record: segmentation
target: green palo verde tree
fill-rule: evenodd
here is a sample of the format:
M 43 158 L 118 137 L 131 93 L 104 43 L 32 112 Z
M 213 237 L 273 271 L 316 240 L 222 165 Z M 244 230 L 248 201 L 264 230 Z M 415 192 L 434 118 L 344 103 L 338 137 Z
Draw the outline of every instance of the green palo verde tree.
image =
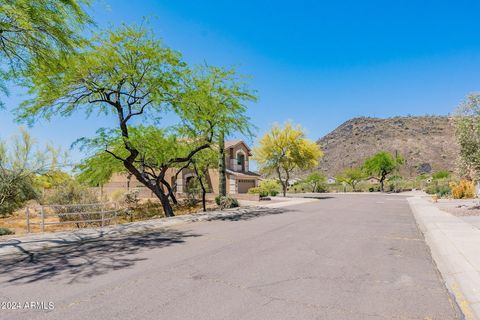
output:
M 87 114 L 98 113 L 112 116 L 116 123 L 116 129 L 100 129 L 96 138 L 80 140 L 84 147 L 98 151 L 102 150 L 123 164 L 124 168 L 158 197 L 162 204 L 166 216 L 174 215 L 169 196 L 171 187 L 165 179 L 166 169 L 186 166 L 196 153 L 210 146 L 218 128 L 233 128 L 246 119 L 244 107 L 236 108 L 226 105 L 211 103 L 211 88 L 207 85 L 216 74 L 210 69 L 192 72 L 181 59 L 180 54 L 165 47 L 149 32 L 143 28 L 124 26 L 115 31 L 108 31 L 98 36 L 77 54 L 64 56 L 55 70 L 40 64 L 31 70 L 29 86 L 32 99 L 23 104 L 18 110 L 19 118 L 32 121 L 40 117 L 49 119 L 54 115 L 70 116 L 76 110 L 84 110 Z M 179 121 L 174 131 L 159 127 L 161 113 L 172 113 Z M 147 123 L 155 123 L 155 128 Z M 145 123 L 140 127 L 137 123 Z
M 313 172 L 299 182 L 306 184 L 312 192 L 320 192 L 325 188 L 326 178 L 325 176 L 318 172 Z
M 318 165 L 318 161 L 322 155 L 320 148 L 316 143 L 305 138 L 305 131 L 299 126 L 295 126 L 290 123 L 286 123 L 283 127 L 276 125 L 272 127 L 271 131 L 267 133 L 260 139 L 258 147 L 254 148 L 254 158 L 257 162 L 262 173 L 269 175 L 277 175 L 282 187 L 284 196 L 286 196 L 288 186 L 291 173 L 295 170 L 307 170 L 312 169 Z
M 371 157 L 366 159 L 362 167 L 366 175 L 370 175 L 376 179 L 380 182 L 380 190 L 384 193 L 384 183 L 388 175 L 397 171 L 404 162 L 403 158 L 399 155 L 394 156 L 387 152 L 383 151 L 376 154 Z
M 365 178 L 365 173 L 359 168 L 346 168 L 340 175 L 336 177 L 337 181 L 342 182 L 344 182 L 352 187 L 353 192 L 357 192 L 356 187 L 359 182 L 363 179 Z
M 80 36 L 82 28 L 93 22 L 86 13 L 84 7 L 90 5 L 90 0 L 68 0 L 64 1 L 52 0 L 0 0 L 0 62 L 3 67 L 0 70 L 0 91 L 7 92 L 4 80 L 15 80 L 33 63 L 40 61 L 45 64 L 55 65 L 53 57 L 73 50 L 86 41 Z
M 206 66 L 201 68 L 197 68 L 193 74 L 193 77 L 188 77 L 187 83 L 190 88 L 194 88 L 194 90 L 189 90 L 182 102 L 190 107 L 183 109 L 195 113 L 199 107 L 210 108 L 214 113 L 208 117 L 213 117 L 216 124 L 213 129 L 213 140 L 218 146 L 219 192 L 221 196 L 226 196 L 226 174 L 225 151 L 225 137 L 234 133 L 238 133 L 247 136 L 252 136 L 252 130 L 253 126 L 250 121 L 250 118 L 246 115 L 247 103 L 256 101 L 257 99 L 255 91 L 249 89 L 246 82 L 240 77 L 236 73 L 235 69 L 226 69 L 210 66 Z

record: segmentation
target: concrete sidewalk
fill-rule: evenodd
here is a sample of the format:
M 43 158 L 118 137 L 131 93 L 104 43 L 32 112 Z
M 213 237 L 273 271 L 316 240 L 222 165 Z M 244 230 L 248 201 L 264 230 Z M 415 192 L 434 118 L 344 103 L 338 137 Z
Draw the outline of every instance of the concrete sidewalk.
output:
M 11 236 L 0 238 L 0 257 L 7 255 L 20 253 L 29 254 L 33 251 L 45 249 L 51 247 L 69 245 L 76 242 L 93 240 L 104 237 L 111 237 L 128 234 L 140 233 L 169 227 L 186 223 L 214 220 L 222 218 L 240 216 L 248 214 L 254 214 L 261 215 L 280 208 L 316 201 L 313 199 L 291 198 L 279 203 L 267 203 L 261 206 L 250 206 L 242 207 L 220 211 L 215 211 L 157 219 L 109 226 L 102 228 L 93 228 L 77 229 L 69 231 L 47 233 L 34 233 L 19 237 Z
M 452 215 L 437 208 L 426 199 L 419 197 L 410 197 L 408 200 L 416 219 L 418 226 L 423 233 L 427 243 L 431 250 L 432 256 L 436 264 L 445 281 L 447 287 L 454 296 L 466 319 L 480 319 L 480 230 L 459 218 Z

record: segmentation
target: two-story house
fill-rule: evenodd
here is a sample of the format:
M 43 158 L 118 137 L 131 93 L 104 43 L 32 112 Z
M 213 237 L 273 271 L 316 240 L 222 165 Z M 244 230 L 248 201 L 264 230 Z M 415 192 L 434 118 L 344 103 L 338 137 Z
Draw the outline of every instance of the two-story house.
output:
M 244 141 L 240 140 L 225 141 L 226 168 L 227 182 L 227 193 L 232 196 L 247 193 L 250 188 L 258 186 L 258 183 L 261 179 L 260 175 L 250 171 L 249 164 L 249 159 L 251 155 L 251 150 Z M 153 197 L 150 191 L 135 179 L 134 177 L 123 174 L 115 174 L 108 183 L 103 186 L 104 192 L 111 193 L 120 190 L 126 191 L 133 188 L 139 189 L 141 198 L 148 198 Z M 175 171 L 173 169 L 167 171 L 166 180 L 172 185 L 176 185 L 176 193 L 178 197 L 186 194 L 190 185 L 195 179 L 195 174 L 193 170 L 184 168 L 175 181 Z M 218 169 L 210 169 L 207 179 L 207 183 L 212 195 L 217 195 L 219 192 L 219 174 Z

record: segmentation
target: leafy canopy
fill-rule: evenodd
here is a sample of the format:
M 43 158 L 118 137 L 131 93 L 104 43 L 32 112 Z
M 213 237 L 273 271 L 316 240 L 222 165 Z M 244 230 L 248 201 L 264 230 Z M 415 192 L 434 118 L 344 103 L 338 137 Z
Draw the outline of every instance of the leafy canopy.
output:
M 363 171 L 359 168 L 346 168 L 340 175 L 335 178 L 339 182 L 344 182 L 352 187 L 355 192 L 356 190 L 356 184 L 366 177 Z
M 27 0 L 0 0 L 0 63 L 4 68 L 0 69 L 0 90 L 7 94 L 6 85 L 2 80 L 15 79 L 21 72 L 38 62 L 54 66 L 53 57 L 72 51 L 84 42 L 80 32 L 85 25 L 93 23 L 82 7 L 89 5 L 90 0 L 37 0 L 33 1 Z
M 253 152 L 254 156 L 253 159 L 257 161 L 260 171 L 268 175 L 276 174 L 283 188 L 284 196 L 288 185 L 288 181 L 293 170 L 306 170 L 311 169 L 318 165 L 318 161 L 322 154 L 321 150 L 316 143 L 305 138 L 305 131 L 299 126 L 295 126 L 289 122 L 282 127 L 278 125 L 274 125 L 271 130 L 263 136 L 259 142 L 259 146 L 255 148 Z
M 117 114 L 120 110 L 123 115 L 122 123 L 126 124 L 132 117 L 143 114 L 149 108 L 157 112 L 165 110 L 165 104 L 174 99 L 179 76 L 185 64 L 180 59 L 180 54 L 165 47 L 149 32 L 143 28 L 125 25 L 116 30 L 111 30 L 99 34 L 78 53 L 63 56 L 55 68 L 40 63 L 29 71 L 30 81 L 27 85 L 32 98 L 21 105 L 17 112 L 20 119 L 34 119 L 38 117 L 49 119 L 54 115 L 69 116 L 74 112 L 81 108 L 89 115 L 92 113 Z M 159 114 L 153 114 L 156 118 Z
M 326 188 L 325 184 L 326 182 L 326 177 L 322 174 L 318 172 L 313 172 L 310 174 L 305 178 L 299 181 L 299 184 L 309 187 L 307 189 L 311 191 L 312 192 L 320 192 L 325 190 Z
M 174 215 L 162 186 L 170 188 L 164 178 L 167 168 L 187 166 L 195 154 L 209 147 L 218 132 L 248 131 L 249 119 L 246 115 L 246 102 L 255 100 L 255 96 L 240 83 L 234 71 L 211 67 L 198 68 L 192 71 L 181 59 L 181 54 L 165 47 L 148 29 L 124 25 L 118 29 L 101 33 L 77 53 L 63 56 L 55 68 L 42 64 L 30 69 L 29 74 L 31 81 L 27 83 L 32 99 L 27 101 L 17 109 L 18 118 L 32 121 L 39 118 L 50 119 L 53 115 L 69 116 L 74 112 L 81 110 L 87 114 L 98 113 L 109 115 L 116 121 L 115 129 L 100 128 L 94 138 L 78 140 L 84 147 L 93 150 L 94 157 L 86 161 L 80 167 L 86 173 L 79 178 L 91 184 L 101 184 L 114 172 L 121 170 L 117 163 L 122 163 L 124 168 L 159 197 L 167 215 Z M 160 119 L 166 113 L 178 122 L 170 128 L 162 127 Z M 102 151 L 109 155 L 118 162 L 105 161 Z M 102 169 L 94 168 L 102 163 Z
M 254 149 L 254 160 L 257 161 L 261 171 L 266 174 L 273 174 L 279 169 L 289 172 L 295 169 L 306 170 L 315 167 L 318 163 L 319 158 L 323 155 L 317 144 L 305 138 L 305 132 L 300 126 L 296 126 L 288 122 L 282 127 L 278 125 L 274 125 L 271 130 L 263 136 L 259 142 L 259 146 Z
M 403 158 L 399 156 L 395 157 L 391 154 L 387 152 L 382 151 L 365 160 L 363 167 L 365 173 L 379 178 L 380 179 L 393 172 L 399 168 L 403 163 Z

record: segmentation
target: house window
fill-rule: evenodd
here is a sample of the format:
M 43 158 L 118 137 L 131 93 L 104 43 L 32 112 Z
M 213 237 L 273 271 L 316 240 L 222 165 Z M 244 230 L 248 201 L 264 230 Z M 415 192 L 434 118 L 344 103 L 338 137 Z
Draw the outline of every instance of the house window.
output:
M 241 170 L 244 171 L 245 169 L 245 156 L 244 154 L 238 153 L 237 156 L 237 165 L 240 166 Z

